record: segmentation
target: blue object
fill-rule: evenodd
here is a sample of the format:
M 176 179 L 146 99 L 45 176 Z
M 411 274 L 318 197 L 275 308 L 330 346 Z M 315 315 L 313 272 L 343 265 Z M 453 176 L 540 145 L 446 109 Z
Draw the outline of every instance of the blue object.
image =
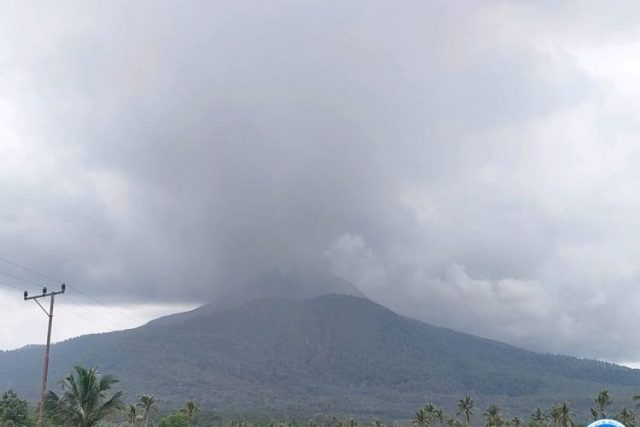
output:
M 615 420 L 609 419 L 602 419 L 595 421 L 588 425 L 587 427 L 625 427 L 625 425 Z

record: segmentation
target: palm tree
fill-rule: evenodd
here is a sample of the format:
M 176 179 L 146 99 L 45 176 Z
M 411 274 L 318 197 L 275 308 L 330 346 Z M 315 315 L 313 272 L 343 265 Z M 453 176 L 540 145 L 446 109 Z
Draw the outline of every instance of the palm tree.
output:
M 532 414 L 530 418 L 530 423 L 528 424 L 532 427 L 545 427 L 547 424 L 547 417 L 545 413 L 543 412 L 541 408 L 537 408 Z
M 357 427 L 358 425 L 357 421 L 356 421 L 352 418 L 349 419 L 343 422 L 343 426 L 346 427 Z
M 474 403 L 470 396 L 466 396 L 458 402 L 458 410 L 457 415 L 464 415 L 466 422 L 466 426 L 468 427 L 470 423 L 470 420 L 473 414 L 472 411 Z
M 151 420 L 152 414 L 157 408 L 156 408 L 154 396 L 145 394 L 140 397 L 140 400 L 137 406 L 142 410 L 142 414 L 141 414 L 143 422 L 145 427 L 148 427 Z
M 412 425 L 416 427 L 431 427 L 431 421 L 428 416 L 424 409 L 419 409 L 421 410 L 418 410 L 411 422 Z
M 48 392 L 45 402 L 45 407 L 52 418 L 67 426 L 82 427 L 92 427 L 108 415 L 124 407 L 121 397 L 123 392 L 119 391 L 110 395 L 110 390 L 118 381 L 113 376 L 100 374 L 96 368 L 89 369 L 79 366 L 75 366 L 74 371 L 61 381 L 62 391 L 61 397 L 52 391 Z
M 635 412 L 624 407 L 621 411 L 615 418 L 627 427 L 636 427 L 636 416 Z
M 549 411 L 549 415 L 553 423 L 553 427 L 558 427 L 560 422 L 560 411 L 559 406 L 553 406 Z
M 127 407 L 126 414 L 126 421 L 123 425 L 130 426 L 134 426 L 139 422 L 140 418 L 138 414 L 137 409 L 135 405 L 130 405 Z
M 443 414 L 442 410 L 438 408 L 434 405 L 432 403 L 428 403 L 424 408 L 424 411 L 429 421 L 429 425 L 433 425 L 433 421 L 434 419 L 438 419 L 441 427 L 443 419 Z
M 523 423 L 522 419 L 517 416 L 514 416 L 510 421 L 510 425 L 514 427 L 520 427 L 524 424 Z
M 442 410 L 434 405 L 430 403 L 428 403 L 425 407 L 424 409 L 428 416 L 430 420 L 431 424 L 433 424 L 433 420 L 436 419 L 439 421 L 439 426 L 441 427 L 443 422 L 444 415 Z
M 501 427 L 504 421 L 500 412 L 499 408 L 495 405 L 491 405 L 483 414 L 485 417 L 485 427 Z
M 191 427 L 193 426 L 193 417 L 195 413 L 199 410 L 199 404 L 191 400 L 187 402 L 182 410 L 182 411 L 187 417 L 188 426 Z
M 572 427 L 574 424 L 573 415 L 567 402 L 563 402 L 562 404 L 554 407 L 550 410 L 551 417 L 554 422 L 554 427 Z
M 600 390 L 597 396 L 594 400 L 598 407 L 599 418 L 606 418 L 606 408 L 613 402 L 607 390 Z
M 385 423 L 378 419 L 375 419 L 373 423 L 373 427 L 386 427 Z

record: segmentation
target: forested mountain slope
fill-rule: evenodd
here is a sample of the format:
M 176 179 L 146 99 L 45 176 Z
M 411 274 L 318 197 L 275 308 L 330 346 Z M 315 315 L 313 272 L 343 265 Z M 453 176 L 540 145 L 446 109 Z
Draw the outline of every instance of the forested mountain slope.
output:
M 303 416 L 321 411 L 366 416 L 409 417 L 429 399 L 447 408 L 466 394 L 473 396 L 479 406 L 495 402 L 508 410 L 519 411 L 564 400 L 583 406 L 601 388 L 609 389 L 614 397 L 627 398 L 640 391 L 640 371 L 600 362 L 534 353 L 497 342 L 429 325 L 397 314 L 365 298 L 331 294 L 300 301 L 269 298 L 251 302 L 232 308 L 192 315 L 169 322 L 152 323 L 132 330 L 80 337 L 52 346 L 50 387 L 76 364 L 95 366 L 120 378 L 122 387 L 132 401 L 141 393 L 154 394 L 161 401 L 180 403 L 188 399 L 197 400 L 207 407 L 226 413 L 281 414 Z M 40 377 L 42 346 L 31 346 L 18 350 L 0 353 L 0 389 L 14 388 L 35 401 Z

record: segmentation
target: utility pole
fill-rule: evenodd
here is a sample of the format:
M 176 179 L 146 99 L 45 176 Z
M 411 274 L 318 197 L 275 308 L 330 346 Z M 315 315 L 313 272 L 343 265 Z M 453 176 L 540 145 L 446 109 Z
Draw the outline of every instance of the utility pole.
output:
M 40 295 L 29 296 L 27 291 L 24 292 L 24 300 L 34 300 L 47 316 L 48 318 L 48 328 L 46 346 L 44 360 L 42 380 L 38 413 L 38 419 L 37 426 L 42 427 L 43 423 L 44 408 L 44 404 L 47 380 L 48 373 L 49 357 L 50 344 L 52 325 L 54 307 L 55 295 L 62 294 L 65 292 L 66 286 L 63 282 L 60 291 L 55 291 L 47 292 L 47 288 L 45 287 Z M 50 296 L 50 307 L 48 312 L 38 300 L 40 298 L 45 298 Z

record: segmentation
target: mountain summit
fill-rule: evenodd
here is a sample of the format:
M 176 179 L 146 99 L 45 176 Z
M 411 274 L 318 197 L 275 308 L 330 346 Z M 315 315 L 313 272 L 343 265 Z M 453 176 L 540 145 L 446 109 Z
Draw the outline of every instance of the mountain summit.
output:
M 252 281 L 230 292 L 221 299 L 220 303 L 228 308 L 232 305 L 237 305 L 254 300 L 269 298 L 279 298 L 299 301 L 323 295 L 334 294 L 355 296 L 365 298 L 364 294 L 354 285 L 348 281 L 324 270 L 307 267 L 294 267 L 284 271 L 274 270 L 264 273 Z
M 216 311 L 233 308 L 249 302 L 264 299 L 281 299 L 293 301 L 301 301 L 319 296 L 332 294 L 353 296 L 363 298 L 367 297 L 354 285 L 348 281 L 322 269 L 296 266 L 285 270 L 271 270 L 263 273 L 252 280 L 236 287 L 216 298 L 211 302 L 188 312 L 165 316 L 152 321 L 153 324 L 180 321 L 212 313 Z

